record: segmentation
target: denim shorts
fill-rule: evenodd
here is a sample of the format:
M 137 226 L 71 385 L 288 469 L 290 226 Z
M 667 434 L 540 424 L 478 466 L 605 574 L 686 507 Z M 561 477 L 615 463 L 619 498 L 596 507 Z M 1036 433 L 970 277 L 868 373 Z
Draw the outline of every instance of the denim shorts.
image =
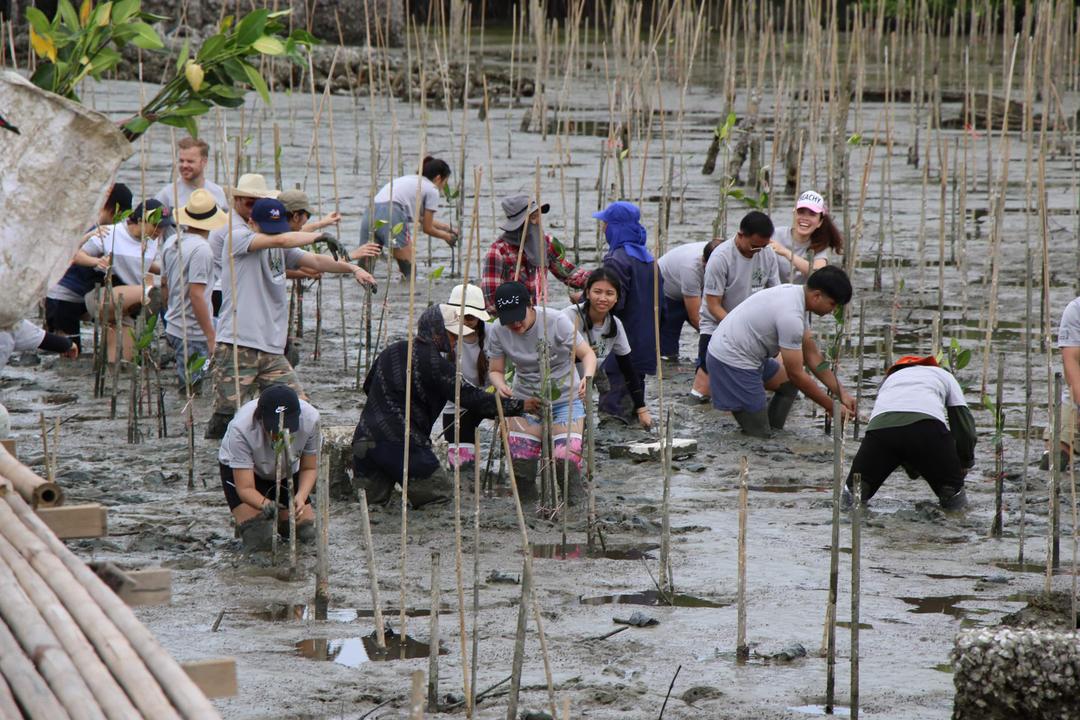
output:
M 362 245 L 372 240 L 384 247 L 388 246 L 393 249 L 401 249 L 409 246 L 411 242 L 410 234 L 412 222 L 409 218 L 408 209 L 401 205 L 390 202 L 374 204 L 372 213 L 365 213 L 361 221 L 360 237 Z M 395 234 L 392 229 L 401 224 L 401 230 Z
M 553 424 L 558 425 L 565 425 L 571 423 L 571 411 L 573 421 L 582 420 L 585 416 L 585 408 L 582 399 L 575 398 L 572 402 L 562 401 L 555 402 L 551 405 Z M 542 417 L 530 414 L 526 414 L 522 417 L 531 425 L 537 426 L 542 424 Z

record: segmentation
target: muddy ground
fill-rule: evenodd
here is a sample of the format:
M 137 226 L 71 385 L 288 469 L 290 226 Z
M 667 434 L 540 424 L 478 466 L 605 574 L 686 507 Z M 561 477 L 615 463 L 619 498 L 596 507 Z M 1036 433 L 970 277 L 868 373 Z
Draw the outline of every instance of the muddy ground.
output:
M 833 451 L 819 414 L 801 400 L 786 430 L 769 442 L 747 441 L 727 417 L 684 403 L 695 339 L 685 332 L 680 365 L 665 366 L 665 390 L 678 436 L 698 439 L 698 454 L 675 462 L 671 515 L 676 589 L 720 606 L 644 608 L 583 603 L 581 599 L 652 589 L 658 551 L 641 560 L 537 559 L 533 569 L 558 699 L 569 697 L 575 717 L 655 718 L 678 666 L 666 718 L 797 718 L 820 709 L 827 668 L 820 656 L 828 585 Z M 296 608 L 314 599 L 314 552 L 305 552 L 295 578 L 241 557 L 216 475 L 216 444 L 201 439 L 210 399 L 197 398 L 196 490 L 186 490 L 186 438 L 170 369 L 164 371 L 169 437 L 159 440 L 147 418 L 143 444 L 126 444 L 126 382 L 121 384 L 119 418 L 108 419 L 108 402 L 92 398 L 89 357 L 73 363 L 45 357 L 39 364 L 9 365 L 0 382 L 24 462 L 41 469 L 39 414 L 64 420 L 58 474 L 71 502 L 94 501 L 109 506 L 109 537 L 73 543 L 81 556 L 131 567 L 162 566 L 174 569 L 172 604 L 137 611 L 170 652 L 181 660 L 235 656 L 241 692 L 216 703 L 226 718 L 358 718 L 385 702 L 371 717 L 404 717 L 411 672 L 427 668 L 427 658 L 366 663 L 356 641 L 373 631 L 357 502 L 334 500 L 330 510 L 331 621 L 318 623 Z M 1046 358 L 1033 343 L 1035 413 L 1029 428 L 1024 418 L 1024 247 L 1038 251 L 1037 223 L 1023 212 L 1024 151 L 1015 134 L 1006 211 L 998 329 L 990 354 L 1005 353 L 1005 534 L 989 538 L 993 507 L 991 413 L 976 408 L 981 434 L 976 466 L 967 478 L 971 509 L 961 517 L 942 516 L 925 484 L 895 474 L 873 501 L 862 547 L 861 708 L 864 716 L 897 719 L 949 718 L 953 693 L 948 654 L 960 628 L 995 625 L 1043 588 L 1039 568 L 1017 568 L 1025 432 L 1032 438 L 1029 462 L 1037 460 L 1046 419 Z M 532 189 L 539 157 L 543 198 L 554 206 L 546 224 L 570 246 L 574 228 L 573 178 L 581 179 L 582 264 L 592 265 L 600 138 L 570 136 L 567 163 L 559 165 L 555 136 L 518 132 L 522 109 L 496 108 L 491 115 L 492 179 L 484 124 L 469 110 L 466 173 L 457 166 L 463 114 L 430 108 L 422 145 L 420 109 L 401 102 L 334 97 L 337 183 L 326 126 L 320 134 L 319 176 L 312 157 L 311 98 L 277 95 L 272 111 L 251 103 L 244 118 L 251 166 L 272 176 L 272 126 L 281 125 L 286 184 L 301 183 L 330 210 L 337 185 L 347 241 L 355 245 L 358 213 L 370 191 L 369 119 L 374 125 L 380 185 L 400 160 L 388 161 L 394 125 L 405 162 L 414 163 L 421 145 L 467 177 L 465 214 L 473 214 L 473 166 L 486 165 L 478 213 L 483 245 L 494 239 L 492 185 L 499 193 Z M 906 163 L 910 113 L 906 106 L 894 111 L 892 154 L 879 145 L 867 195 L 865 232 L 854 283 L 865 313 L 865 372 L 858 378 L 854 339 L 845 350 L 840 377 L 851 387 L 861 379 L 865 417 L 883 370 L 883 337 L 894 334 L 894 353 L 929 352 L 937 297 L 937 164 L 934 160 L 925 207 L 926 263 L 918 259 L 923 171 Z M 397 609 L 402 582 L 408 608 L 429 608 L 430 551 L 442 551 L 441 693 L 461 694 L 461 661 L 450 507 L 408 513 L 407 568 L 400 566 L 400 508 L 395 504 L 372 515 L 383 603 Z M 946 215 L 947 255 L 966 246 L 966 277 L 952 261 L 945 268 L 943 336 L 975 351 L 971 365 L 959 373 L 973 405 L 980 403 L 981 327 L 989 284 L 986 133 L 973 133 L 967 219 Z M 355 425 L 364 398 L 353 389 L 357 344 L 363 333 L 362 294 L 354 284 L 344 284 L 345 337 L 338 313 L 338 282 L 324 282 L 321 358 L 313 359 L 316 295 L 307 294 L 301 379 L 328 427 Z M 520 537 L 509 497 L 481 501 L 479 689 L 487 688 L 509 675 L 520 587 L 486 580 L 493 571 L 521 575 Z M 608 445 L 643 436 L 635 430 L 606 427 L 599 434 L 596 472 L 600 513 L 608 546 L 659 542 L 661 466 L 608 457 Z M 686 97 L 684 156 L 677 163 L 670 244 L 707 239 L 716 210 L 719 178 L 698 171 L 721 107 L 714 88 L 694 85 Z M 1076 253 L 1075 179 L 1066 154 L 1048 158 L 1052 325 L 1074 292 Z M 745 665 L 734 661 L 738 460 L 746 455 L 750 474 L 748 638 L 755 654 Z M 1038 564 L 1046 559 L 1047 474 L 1031 466 L 1027 472 L 1026 560 Z M 121 170 L 120 179 L 153 193 L 169 176 L 169 134 L 158 128 L 147 136 L 144 174 L 137 156 Z M 676 119 L 668 117 L 666 147 L 653 137 L 643 187 L 645 224 L 654 232 L 667 157 L 678 157 Z M 444 298 L 452 284 L 449 252 L 437 240 L 432 263 L 421 240 L 417 298 Z M 390 338 L 404 335 L 409 288 L 383 278 L 375 303 Z M 541 711 L 547 705 L 540 646 L 530 619 L 522 708 Z M 577 83 L 568 102 L 575 118 L 607 119 L 607 95 L 602 74 Z M 135 109 L 138 85 L 111 82 L 86 97 L 100 109 L 121 117 Z M 848 127 L 864 136 L 849 162 L 858 179 L 883 106 L 867 103 Z M 838 631 L 837 698 L 848 701 L 849 630 Z M 596 641 L 637 608 L 661 622 Z M 885 230 L 883 288 L 872 290 L 880 217 L 893 220 Z M 559 525 L 532 517 L 529 522 L 532 543 L 559 542 Z M 839 620 L 849 620 L 849 549 L 841 557 Z M 496 695 L 480 704 L 478 718 L 504 717 L 506 698 Z M 808 162 L 801 186 L 824 188 L 824 164 Z M 796 643 L 810 654 L 786 663 L 762 659 Z M 637 198 L 643 143 L 635 143 L 628 169 Z M 413 617 L 405 631 L 422 643 L 428 640 L 428 617 Z M 220 151 L 221 123 L 205 119 L 202 133 Z M 776 194 L 774 216 L 784 224 L 793 198 Z M 325 638 L 335 662 L 311 660 L 300 653 L 322 648 Z M 572 514 L 569 541 L 584 542 L 581 513 Z M 664 108 L 678 107 L 678 88 L 664 85 Z M 472 554 L 464 564 L 466 599 L 472 596 Z M 732 230 L 744 209 L 733 200 L 726 229 Z M 1073 525 L 1066 495 L 1061 516 L 1067 538 Z M 230 138 L 241 122 L 238 111 L 225 116 Z M 466 511 L 465 547 L 472 548 L 471 511 Z M 1054 589 L 1069 590 L 1071 575 L 1055 577 Z M 881 186 L 882 161 L 889 162 L 891 185 Z M 896 328 L 888 327 L 894 293 L 898 303 Z M 844 452 L 849 459 L 858 447 L 848 432 Z M 224 183 L 225 157 L 210 165 Z M 1068 92 L 1066 117 L 1076 111 L 1077 97 Z M 828 339 L 833 323 L 823 320 L 817 330 Z M 850 527 L 845 521 L 840 543 L 848 548 Z M 964 136 L 945 130 L 950 148 Z M 1073 548 L 1066 538 L 1061 551 L 1069 563 Z

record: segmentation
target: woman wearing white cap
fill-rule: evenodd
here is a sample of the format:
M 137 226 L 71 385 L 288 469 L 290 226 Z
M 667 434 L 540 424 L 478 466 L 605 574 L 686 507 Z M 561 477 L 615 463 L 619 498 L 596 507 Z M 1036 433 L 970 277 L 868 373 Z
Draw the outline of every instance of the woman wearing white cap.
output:
M 485 303 L 481 289 L 474 285 L 455 285 L 445 306 L 462 315 L 465 327 L 473 331 L 459 338 L 461 350 L 460 373 L 462 383 L 482 389 L 489 385 L 487 377 L 488 361 L 484 351 L 484 344 L 486 337 L 486 322 L 491 319 L 484 307 Z M 463 408 L 459 415 L 459 430 L 455 431 L 453 398 L 451 397 L 444 408 L 442 418 L 443 436 L 449 444 L 447 455 L 450 468 L 475 462 L 476 455 L 474 446 L 477 427 L 484 418 Z M 456 353 L 451 353 L 448 359 L 454 364 Z
M 829 264 L 832 259 L 843 254 L 843 238 L 828 214 L 824 198 L 815 191 L 805 191 L 799 196 L 794 213 L 794 224 L 787 227 L 776 227 L 770 246 L 777 255 L 781 283 L 805 284 L 807 277 L 814 271 Z

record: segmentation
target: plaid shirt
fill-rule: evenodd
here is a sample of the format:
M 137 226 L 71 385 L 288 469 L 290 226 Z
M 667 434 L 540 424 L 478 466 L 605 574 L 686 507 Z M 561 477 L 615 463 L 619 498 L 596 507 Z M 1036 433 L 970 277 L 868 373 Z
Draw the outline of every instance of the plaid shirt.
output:
M 546 294 L 546 273 L 531 265 L 523 252 L 520 273 L 514 274 L 518 256 L 518 247 L 511 244 L 501 235 L 492 245 L 486 256 L 483 274 L 480 284 L 490 312 L 494 312 L 494 298 L 498 286 L 507 281 L 516 280 L 525 285 L 529 291 L 534 304 L 541 304 L 540 297 Z M 584 287 L 591 271 L 583 268 L 577 268 L 564 257 L 560 258 L 554 246 L 550 235 L 544 235 L 547 246 L 548 264 L 546 270 L 550 271 L 555 278 L 569 287 L 580 289 Z

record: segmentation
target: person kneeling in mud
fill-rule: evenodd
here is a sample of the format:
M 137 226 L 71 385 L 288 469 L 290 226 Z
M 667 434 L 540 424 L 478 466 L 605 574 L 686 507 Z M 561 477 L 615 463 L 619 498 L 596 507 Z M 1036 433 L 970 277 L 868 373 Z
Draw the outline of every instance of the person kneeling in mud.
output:
M 447 402 L 455 397 L 455 366 L 446 357 L 454 353 L 455 343 L 474 332 L 450 305 L 433 305 L 425 310 L 419 319 L 414 343 L 409 416 L 408 499 L 413 508 L 449 501 L 454 497 L 452 483 L 432 449 L 431 434 L 433 425 Z M 353 472 L 357 490 L 365 492 L 369 503 L 383 503 L 389 500 L 395 485 L 403 476 L 406 399 L 408 383 L 408 340 L 401 340 L 391 344 L 378 355 L 365 380 L 363 389 L 368 398 L 353 436 Z M 461 409 L 477 416 L 491 418 L 498 415 L 495 396 L 463 381 L 460 391 Z M 503 401 L 504 413 L 510 417 L 536 411 L 541 406 L 537 397 Z
M 878 393 L 864 439 L 853 461 L 842 501 L 843 507 L 850 507 L 852 500 L 853 474 L 860 474 L 863 503 L 867 502 L 896 468 L 902 465 L 911 478 L 924 477 L 939 499 L 942 508 L 949 511 L 963 510 L 967 504 L 963 478 L 974 463 L 974 450 L 977 440 L 975 424 L 959 384 L 950 372 L 940 367 L 933 357 L 904 356 L 889 369 Z
M 274 384 L 262 392 L 259 398 L 243 405 L 229 423 L 218 453 L 221 478 L 225 497 L 237 525 L 244 549 L 248 552 L 263 551 L 271 548 L 274 513 L 277 505 L 278 531 L 287 536 L 290 513 L 295 513 L 298 539 L 306 543 L 314 539 L 314 515 L 310 499 L 316 480 L 321 437 L 318 411 L 306 401 L 300 399 L 294 389 L 282 384 Z M 293 497 L 290 504 L 287 479 L 278 480 L 277 446 L 283 439 L 283 429 L 288 431 L 288 471 L 293 477 Z
M 500 322 L 490 328 L 485 347 L 489 360 L 489 380 L 503 398 L 520 398 L 538 395 L 551 399 L 553 454 L 558 488 L 568 487 L 568 502 L 573 505 L 585 497 L 580 475 L 582 460 L 583 402 L 587 378 L 594 376 L 597 365 L 596 355 L 585 338 L 575 328 L 573 320 L 561 311 L 532 305 L 529 290 L 521 282 L 505 282 L 495 292 L 495 308 Z M 516 482 L 523 502 L 537 499 L 536 477 L 541 453 L 543 423 L 539 417 L 528 415 L 508 421 L 510 454 Z M 506 383 L 505 373 L 507 359 L 514 364 L 513 388 Z M 545 342 L 549 371 L 545 379 L 542 369 Z M 580 363 L 582 370 L 580 379 L 573 359 Z

